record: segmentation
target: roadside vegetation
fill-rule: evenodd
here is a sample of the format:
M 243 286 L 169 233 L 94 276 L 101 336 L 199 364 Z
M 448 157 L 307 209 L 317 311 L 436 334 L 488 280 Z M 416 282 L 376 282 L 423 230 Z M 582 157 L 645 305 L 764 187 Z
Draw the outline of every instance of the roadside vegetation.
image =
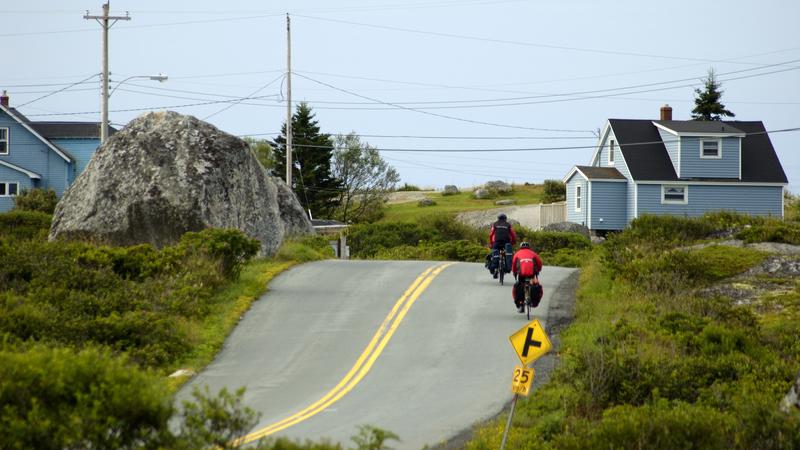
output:
M 52 216 L 38 211 L 18 210 L 0 215 L 0 316 L 0 434 L 3 448 L 198 448 L 214 446 L 227 449 L 228 441 L 245 433 L 257 421 L 254 413 L 241 406 L 241 393 L 195 391 L 195 401 L 180 410 L 173 404 L 171 394 L 181 380 L 165 377 L 177 369 L 199 370 L 212 359 L 239 318 L 263 292 L 269 279 L 293 264 L 333 256 L 325 238 L 315 237 L 287 241 L 274 258 L 252 259 L 260 245 L 237 230 L 210 229 L 184 235 L 178 244 L 160 249 L 150 246 L 112 247 L 80 242 L 48 242 L 46 238 Z M 169 428 L 169 420 L 182 414 L 183 429 L 176 431 Z
M 722 240 L 736 238 L 751 242 L 800 243 L 800 224 L 717 212 L 698 219 L 646 216 L 634 221 L 628 230 L 613 236 L 592 252 L 591 261 L 582 268 L 574 322 L 561 336 L 559 363 L 550 381 L 518 404 L 507 448 L 579 449 L 584 448 L 642 449 L 681 448 L 736 449 L 800 449 L 800 411 L 782 411 L 778 406 L 800 370 L 800 280 L 794 271 L 800 256 L 778 256 L 745 246 L 719 245 Z M 506 419 L 502 417 L 476 430 L 468 449 L 498 448 Z

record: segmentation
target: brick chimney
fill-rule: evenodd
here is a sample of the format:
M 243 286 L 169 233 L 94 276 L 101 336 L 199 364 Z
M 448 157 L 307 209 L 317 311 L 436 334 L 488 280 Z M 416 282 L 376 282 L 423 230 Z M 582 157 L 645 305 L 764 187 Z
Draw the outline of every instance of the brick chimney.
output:
M 2 95 L 0 95 L 0 105 L 4 106 L 5 107 L 9 107 L 9 97 L 6 90 L 3 90 Z
M 666 104 L 660 108 L 660 120 L 665 121 L 671 121 L 672 119 L 672 108 L 667 104 Z

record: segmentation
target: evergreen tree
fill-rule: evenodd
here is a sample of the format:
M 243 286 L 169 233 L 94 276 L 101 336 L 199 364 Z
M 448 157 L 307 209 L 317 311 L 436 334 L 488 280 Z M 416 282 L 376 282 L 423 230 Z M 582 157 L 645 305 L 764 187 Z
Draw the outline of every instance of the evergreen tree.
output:
M 695 107 L 692 111 L 692 116 L 693 120 L 706 121 L 717 121 L 721 120 L 721 116 L 735 117 L 734 113 L 726 109 L 724 104 L 719 101 L 721 96 L 724 91 L 720 90 L 721 84 L 716 79 L 714 69 L 709 69 L 708 76 L 704 81 L 704 90 L 696 89 Z
M 330 135 L 321 133 L 310 107 L 305 103 L 301 103 L 292 117 L 292 159 L 293 163 L 292 176 L 292 188 L 300 201 L 306 208 L 311 210 L 313 217 L 329 218 L 338 205 L 341 187 L 341 183 L 331 174 L 331 161 L 333 149 L 333 143 Z M 281 128 L 281 134 L 271 144 L 274 150 L 275 159 L 274 172 L 277 177 L 284 179 L 286 171 L 286 123 Z

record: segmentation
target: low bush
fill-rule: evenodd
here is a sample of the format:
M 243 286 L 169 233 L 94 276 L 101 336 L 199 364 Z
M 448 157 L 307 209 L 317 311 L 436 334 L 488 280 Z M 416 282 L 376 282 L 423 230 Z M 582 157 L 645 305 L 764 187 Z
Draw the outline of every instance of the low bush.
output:
M 421 191 L 421 188 L 415 185 L 405 183 L 400 187 L 395 190 L 397 191 Z
M 52 218 L 51 214 L 35 211 L 28 211 L 14 210 L 6 213 L 0 213 L 0 239 L 4 238 L 23 239 L 45 239 L 50 229 Z
M 58 201 L 56 193 L 53 189 L 41 189 L 36 188 L 29 190 L 22 190 L 14 199 L 14 210 L 27 211 L 34 211 L 49 214 L 53 214 Z
M 202 252 L 219 261 L 223 275 L 231 277 L 237 277 L 243 264 L 258 253 L 260 246 L 258 241 L 247 236 L 238 230 L 230 229 L 209 228 L 198 232 L 188 232 L 183 235 L 178 246 L 179 251 L 186 253 L 197 252 Z
M 736 234 L 736 237 L 749 243 L 760 242 L 770 242 L 783 243 L 795 245 L 800 245 L 800 224 L 788 222 L 787 223 L 779 222 L 768 223 L 768 224 L 752 226 L 744 229 Z
M 320 260 L 334 257 L 334 251 L 326 237 L 317 235 L 298 238 L 293 238 L 285 241 L 279 249 L 275 257 L 279 260 L 286 261 L 308 262 Z
M 424 226 L 418 223 L 377 223 L 352 226 L 348 232 L 348 241 L 352 256 L 358 258 L 367 258 L 374 257 L 380 250 L 405 245 L 416 245 L 422 241 L 440 240 L 440 236 L 437 231 Z
M 540 253 L 543 263 L 548 266 L 568 267 L 579 268 L 588 263 L 591 258 L 591 249 L 581 249 L 563 248 L 553 251 Z
M 561 202 L 566 200 L 566 185 L 559 180 L 544 180 L 544 190 L 543 203 L 548 203 Z
M 487 247 L 463 240 L 457 241 L 435 242 L 422 242 L 415 246 L 404 245 L 380 250 L 375 256 L 376 259 L 397 260 L 441 260 L 475 262 L 484 262 L 486 256 L 488 253 Z
M 582 250 L 591 248 L 591 241 L 585 236 L 579 233 L 563 232 L 541 231 L 532 231 L 522 228 L 518 229 L 518 241 L 528 241 L 532 249 L 538 253 L 546 253 L 555 252 L 561 249 L 567 249 Z

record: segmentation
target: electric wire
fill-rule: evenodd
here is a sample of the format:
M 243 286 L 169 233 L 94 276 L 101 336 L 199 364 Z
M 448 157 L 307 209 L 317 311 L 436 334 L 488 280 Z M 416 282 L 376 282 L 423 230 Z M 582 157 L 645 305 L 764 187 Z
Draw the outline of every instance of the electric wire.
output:
M 28 105 L 40 100 L 51 96 L 64 91 L 87 81 L 100 75 L 101 74 L 97 73 L 78 82 L 74 83 L 52 92 L 22 104 L 16 106 L 16 108 L 20 108 L 24 106 Z
M 242 100 L 238 100 L 233 102 L 217 111 L 204 117 L 203 120 L 206 120 L 223 112 L 239 104 Z M 247 97 L 251 97 L 263 90 L 284 77 L 283 74 L 265 84 L 259 88 L 250 93 Z
M 366 96 L 322 82 L 300 74 L 297 75 L 308 80 L 351 95 L 375 102 L 391 106 L 395 108 L 411 111 L 427 115 L 453 120 L 469 123 L 506 128 L 520 129 L 538 131 L 561 132 L 588 133 L 594 133 L 591 130 L 558 129 L 548 128 L 528 127 L 495 123 L 468 119 L 426 111 L 421 109 L 407 107 L 405 106 L 382 101 L 377 99 Z

